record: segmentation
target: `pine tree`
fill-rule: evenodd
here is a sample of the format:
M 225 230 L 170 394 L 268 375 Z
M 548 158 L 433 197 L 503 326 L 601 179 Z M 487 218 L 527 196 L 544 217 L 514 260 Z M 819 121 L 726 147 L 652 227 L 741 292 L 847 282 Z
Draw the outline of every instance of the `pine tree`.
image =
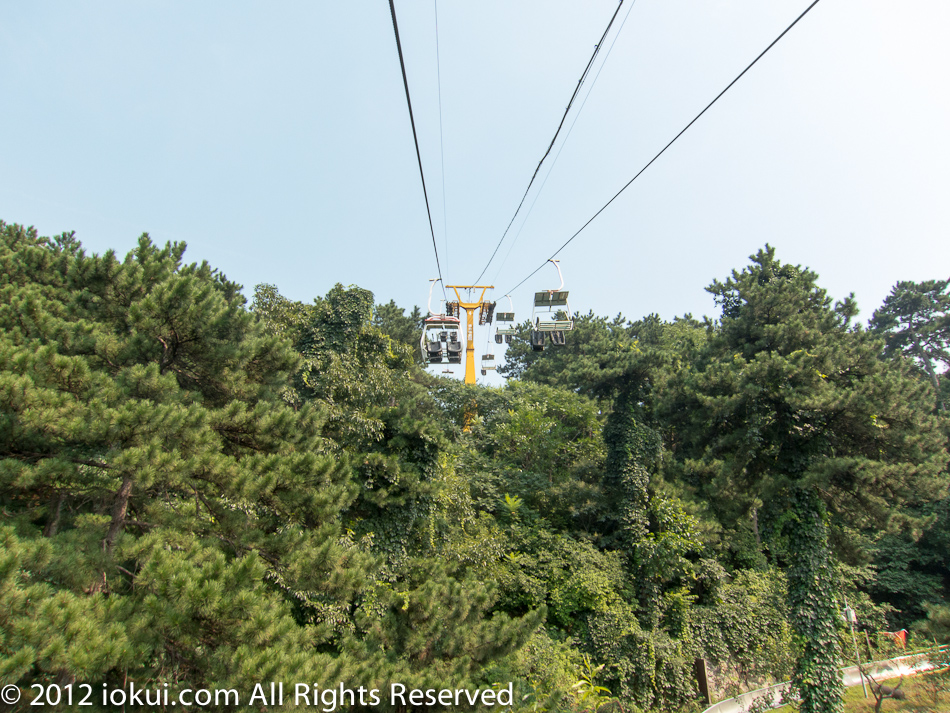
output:
M 927 391 L 899 364 L 879 360 L 880 341 L 850 323 L 857 311 L 852 297 L 833 305 L 812 271 L 780 263 L 768 245 L 751 258 L 753 265 L 708 288 L 724 311 L 714 337 L 691 365 L 673 377 L 662 407 L 688 485 L 715 506 L 724 524 L 749 518 L 758 537 L 767 526 L 787 545 L 774 549 L 787 557 L 792 620 L 803 651 L 795 677 L 806 713 L 840 709 L 834 632 L 837 624 L 828 535 L 843 527 L 913 526 L 914 517 L 905 506 L 941 495 L 947 485 L 940 473 L 946 461 L 943 435 L 929 412 Z
M 889 356 L 900 354 L 914 360 L 926 373 L 938 394 L 938 406 L 946 413 L 946 403 L 940 395 L 941 387 L 935 364 L 942 364 L 945 370 L 950 366 L 950 280 L 932 280 L 919 283 L 908 281 L 898 282 L 880 308 L 876 310 L 870 322 L 870 329 L 885 337 L 885 353 Z
M 295 411 L 279 397 L 300 361 L 284 340 L 263 334 L 245 308 L 238 287 L 205 264 L 182 265 L 183 244 L 155 247 L 145 235 L 124 262 L 110 254 L 87 256 L 71 234 L 48 240 L 20 227 L 0 225 L 0 261 L 3 271 L 0 306 L 0 491 L 6 519 L 0 605 L 4 636 L 0 644 L 0 668 L 5 682 L 140 682 L 245 687 L 269 675 L 275 680 L 324 680 L 354 663 L 318 648 L 333 635 L 333 620 L 317 606 L 326 602 L 344 610 L 366 579 L 371 559 L 343 542 L 340 515 L 356 494 L 347 465 L 320 453 L 322 413 L 309 405 Z

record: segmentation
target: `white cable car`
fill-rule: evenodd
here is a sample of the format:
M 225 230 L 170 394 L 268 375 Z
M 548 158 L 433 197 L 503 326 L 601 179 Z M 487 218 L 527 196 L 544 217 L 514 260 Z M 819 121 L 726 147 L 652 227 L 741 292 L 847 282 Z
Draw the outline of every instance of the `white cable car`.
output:
M 430 364 L 460 364 L 462 359 L 462 343 L 459 339 L 460 327 L 459 317 L 441 313 L 433 313 L 431 309 L 431 298 L 434 285 L 439 280 L 435 279 L 431 281 L 428 306 L 429 316 L 424 320 L 422 334 L 420 340 L 420 348 L 424 359 Z
M 498 345 L 503 342 L 511 344 L 512 338 L 517 332 L 513 325 L 514 321 L 514 315 L 513 304 L 510 295 L 504 295 L 508 298 L 511 312 L 499 312 L 495 314 L 495 321 L 499 323 L 506 323 L 505 327 L 500 326 L 496 328 L 495 341 Z
M 534 326 L 530 340 L 532 347 L 534 351 L 544 351 L 545 334 L 549 335 L 550 340 L 553 345 L 562 345 L 566 344 L 565 332 L 573 330 L 574 322 L 568 299 L 569 292 L 563 290 L 564 280 L 557 260 L 550 259 L 557 270 L 560 280 L 560 286 L 555 289 L 535 293 L 532 321 Z

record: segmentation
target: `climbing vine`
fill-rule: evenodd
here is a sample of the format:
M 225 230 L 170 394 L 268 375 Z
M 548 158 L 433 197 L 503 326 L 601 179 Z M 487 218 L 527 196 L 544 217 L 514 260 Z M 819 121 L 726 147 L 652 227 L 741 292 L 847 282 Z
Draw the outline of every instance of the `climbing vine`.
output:
M 789 516 L 785 523 L 791 565 L 788 570 L 790 616 L 794 634 L 801 651 L 793 678 L 793 687 L 801 698 L 801 713 L 839 713 L 843 710 L 841 677 L 839 672 L 840 656 L 837 633 L 837 594 L 828 542 L 827 510 L 815 492 L 801 487 L 790 495 Z

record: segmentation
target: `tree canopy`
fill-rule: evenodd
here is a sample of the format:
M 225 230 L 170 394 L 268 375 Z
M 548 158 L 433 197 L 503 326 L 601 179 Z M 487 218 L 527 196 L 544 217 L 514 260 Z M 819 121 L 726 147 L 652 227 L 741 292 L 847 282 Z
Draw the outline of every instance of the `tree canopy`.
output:
M 706 660 L 717 697 L 793 677 L 806 711 L 838 711 L 837 666 L 847 654 L 840 612 L 845 596 L 868 631 L 911 624 L 922 636 L 945 636 L 950 532 L 945 415 L 936 397 L 946 383 L 946 282 L 900 283 L 864 330 L 853 297 L 834 303 L 807 268 L 782 263 L 769 245 L 709 289 L 723 313 L 715 320 L 580 316 L 565 345 L 534 353 L 525 323 L 507 351 L 504 388 L 470 386 L 425 372 L 418 349 L 419 311 L 380 303 L 363 287 L 337 285 L 308 304 L 287 299 L 272 285 L 258 285 L 249 305 L 238 286 L 205 263 L 187 264 L 184 244 L 155 245 L 146 234 L 128 256 L 88 255 L 72 233 L 44 239 L 31 229 L 0 223 L 0 674 L 3 685 L 89 685 L 251 689 L 260 680 L 440 689 L 515 686 L 514 711 L 696 710 L 695 658 Z M 401 709 L 387 700 L 360 708 Z M 463 431 L 473 401 L 478 414 Z

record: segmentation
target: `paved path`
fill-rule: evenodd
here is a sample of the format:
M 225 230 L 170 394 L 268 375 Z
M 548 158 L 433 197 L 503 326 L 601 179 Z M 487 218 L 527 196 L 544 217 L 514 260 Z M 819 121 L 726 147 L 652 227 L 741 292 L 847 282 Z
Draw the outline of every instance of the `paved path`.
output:
M 783 699 L 790 686 L 790 682 L 783 682 L 769 687 L 748 692 L 736 697 L 721 701 L 706 709 L 705 713 L 743 713 L 748 710 L 752 704 L 761 699 L 765 701 L 768 708 L 778 708 L 785 704 Z M 916 654 L 865 664 L 865 670 L 878 681 L 901 676 L 911 676 L 933 669 L 934 665 L 926 659 L 924 654 Z M 847 687 L 861 685 L 861 675 L 857 666 L 851 666 L 842 669 L 844 684 Z

